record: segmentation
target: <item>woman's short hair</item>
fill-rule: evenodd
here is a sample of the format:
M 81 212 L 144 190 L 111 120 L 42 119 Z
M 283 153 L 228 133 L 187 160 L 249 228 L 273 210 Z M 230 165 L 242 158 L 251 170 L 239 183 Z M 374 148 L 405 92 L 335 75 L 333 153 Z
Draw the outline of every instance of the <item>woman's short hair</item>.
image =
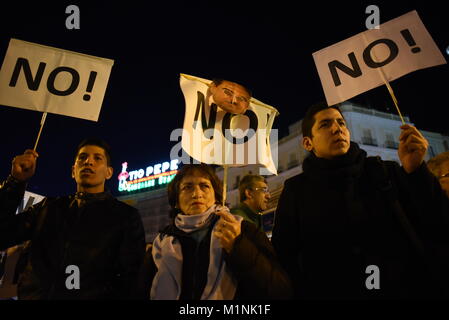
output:
M 216 174 L 213 168 L 208 165 L 204 164 L 186 164 L 188 165 L 183 165 L 174 178 L 169 184 L 167 189 L 168 195 L 168 200 L 170 205 L 172 209 L 175 209 L 178 202 L 179 196 L 179 190 L 180 184 L 183 178 L 190 175 L 198 174 L 205 178 L 209 180 L 214 190 L 215 195 L 215 199 L 217 203 L 221 203 L 223 198 L 223 189 L 221 181 Z

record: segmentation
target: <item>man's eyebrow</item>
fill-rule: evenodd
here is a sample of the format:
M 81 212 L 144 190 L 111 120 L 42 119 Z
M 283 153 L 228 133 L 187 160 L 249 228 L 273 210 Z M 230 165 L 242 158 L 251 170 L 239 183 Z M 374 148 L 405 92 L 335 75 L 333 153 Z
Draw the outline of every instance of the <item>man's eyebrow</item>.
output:
M 323 119 L 319 121 L 320 125 L 321 123 L 330 122 L 334 120 L 334 119 L 326 118 L 327 119 Z M 345 121 L 345 119 L 341 117 L 335 119 L 336 121 L 341 121 L 339 120 Z
M 83 156 L 89 155 L 88 154 L 87 152 L 83 152 L 81 153 L 80 154 L 79 152 L 78 157 Z M 95 156 L 99 156 L 104 157 L 106 156 L 100 153 L 94 153 Z
M 239 95 L 239 96 L 244 98 L 249 99 L 251 98 L 251 96 L 247 91 L 245 88 L 244 90 L 241 90 L 245 92 L 244 93 Z M 223 86 L 223 89 L 225 89 L 232 92 L 234 95 L 235 93 L 235 91 L 234 90 L 229 88 L 225 86 Z M 246 97 L 245 95 L 246 93 Z

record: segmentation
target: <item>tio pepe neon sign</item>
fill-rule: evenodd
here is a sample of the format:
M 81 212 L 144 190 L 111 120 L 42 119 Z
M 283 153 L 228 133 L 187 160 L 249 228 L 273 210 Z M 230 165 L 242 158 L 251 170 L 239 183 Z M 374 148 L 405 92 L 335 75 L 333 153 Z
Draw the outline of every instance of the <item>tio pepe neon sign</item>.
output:
M 169 162 L 165 162 L 149 166 L 145 169 L 134 170 L 127 173 L 128 162 L 124 162 L 122 165 L 122 172 L 118 176 L 119 183 L 118 190 L 121 192 L 129 192 L 144 189 L 152 188 L 156 186 L 167 184 L 173 179 L 177 172 L 179 160 L 175 159 Z

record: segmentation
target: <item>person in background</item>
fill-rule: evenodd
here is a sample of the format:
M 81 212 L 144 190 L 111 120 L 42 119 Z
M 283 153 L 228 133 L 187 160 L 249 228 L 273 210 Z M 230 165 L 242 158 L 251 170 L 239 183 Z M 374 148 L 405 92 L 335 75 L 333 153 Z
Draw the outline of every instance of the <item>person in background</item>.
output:
M 236 208 L 231 209 L 231 213 L 240 216 L 245 220 L 255 224 L 258 229 L 264 232 L 263 223 L 263 216 L 260 214 L 267 209 L 269 201 L 271 197 L 265 178 L 259 175 L 248 174 L 243 177 L 239 184 L 239 189 L 240 203 Z
M 441 153 L 428 161 L 427 165 L 429 169 L 438 179 L 442 189 L 443 189 L 446 193 L 449 198 L 449 151 Z
M 21 263 L 26 254 L 27 243 L 14 246 L 5 250 L 4 261 L 4 273 L 2 277 L 0 274 L 0 300 L 17 300 L 17 285 L 18 279 L 20 275 L 23 271 L 23 263 Z

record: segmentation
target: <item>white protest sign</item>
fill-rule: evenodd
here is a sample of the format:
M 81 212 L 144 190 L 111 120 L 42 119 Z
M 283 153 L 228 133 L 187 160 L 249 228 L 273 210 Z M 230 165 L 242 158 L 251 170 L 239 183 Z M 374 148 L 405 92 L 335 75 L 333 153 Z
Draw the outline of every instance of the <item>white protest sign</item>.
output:
M 391 81 L 413 71 L 447 63 L 445 59 L 436 45 L 420 19 L 416 11 L 412 11 L 399 17 L 380 25 L 380 29 L 371 29 L 314 53 L 313 56 L 325 94 L 328 105 L 332 105 L 346 100 L 383 84 L 387 81 Z
M 182 132 L 182 149 L 199 162 L 218 165 L 239 166 L 251 164 L 258 164 L 266 167 L 269 172 L 277 175 L 277 170 L 272 158 L 270 143 L 270 136 L 271 128 L 278 111 L 274 108 L 263 103 L 253 98 L 249 100 L 249 106 L 243 114 L 234 114 L 225 111 L 212 102 L 209 89 L 210 80 L 202 79 L 197 77 L 181 74 L 180 79 L 180 84 L 185 98 L 186 108 L 184 122 L 184 128 Z
M 26 210 L 33 205 L 37 204 L 45 198 L 44 196 L 27 191 L 25 191 L 24 196 L 17 209 L 16 213 L 19 213 Z
M 11 39 L 0 73 L 0 104 L 15 107 L 70 116 L 94 121 L 98 121 L 98 119 L 112 66 L 113 60 L 91 56 L 14 39 Z

